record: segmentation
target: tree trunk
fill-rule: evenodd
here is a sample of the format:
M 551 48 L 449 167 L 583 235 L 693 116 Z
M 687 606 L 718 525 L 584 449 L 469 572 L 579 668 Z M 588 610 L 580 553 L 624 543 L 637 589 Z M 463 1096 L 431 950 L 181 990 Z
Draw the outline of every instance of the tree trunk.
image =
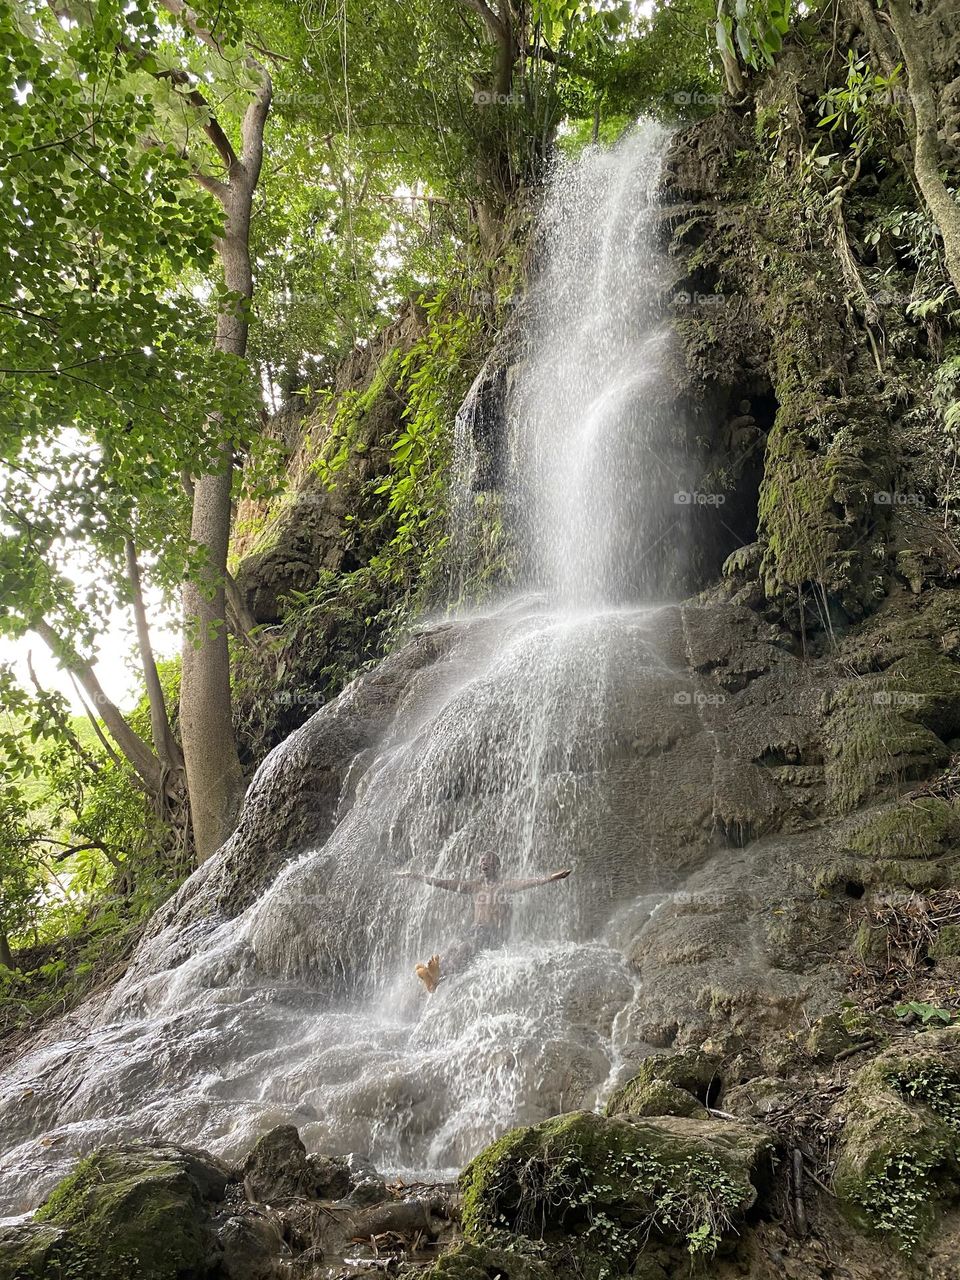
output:
M 949 193 L 940 175 L 938 125 L 934 93 L 925 51 L 918 25 L 920 20 L 912 11 L 909 0 L 889 0 L 889 11 L 892 27 L 902 52 L 908 80 L 908 90 L 915 123 L 914 149 L 914 171 L 921 193 L 942 236 L 947 270 L 955 289 L 960 293 L 960 205 Z
M 499 95 L 508 96 L 512 93 L 514 66 L 519 52 L 514 32 L 514 26 L 510 0 L 500 0 L 500 31 L 497 38 L 497 52 L 495 74 L 495 92 Z
M 170 726 L 162 688 L 152 649 L 146 612 L 144 605 L 139 567 L 133 541 L 127 538 L 125 545 L 127 575 L 130 583 L 141 665 L 148 698 L 154 747 L 162 763 L 170 770 L 178 770 L 183 768 L 183 757 Z
M 203 580 L 185 582 L 182 595 L 185 626 L 180 713 L 180 725 L 197 861 L 209 858 L 235 830 L 244 791 L 244 780 L 233 731 L 225 587 L 232 508 L 231 495 L 234 460 L 232 444 L 222 444 L 219 469 L 195 480 L 191 539 L 207 552 Z M 242 359 L 246 356 L 250 301 L 253 293 L 249 238 L 252 203 L 262 164 L 264 127 L 271 100 L 271 79 L 263 72 L 261 85 L 242 122 L 242 154 L 230 163 L 227 183 L 211 182 L 209 186 L 223 203 L 226 230 L 217 245 L 227 290 L 244 301 L 223 307 L 218 316 L 215 343 L 218 350 Z M 211 418 L 221 432 L 223 425 L 215 413 Z
M 0 930 L 0 966 L 10 970 L 14 970 L 14 965 L 13 958 L 7 935 Z

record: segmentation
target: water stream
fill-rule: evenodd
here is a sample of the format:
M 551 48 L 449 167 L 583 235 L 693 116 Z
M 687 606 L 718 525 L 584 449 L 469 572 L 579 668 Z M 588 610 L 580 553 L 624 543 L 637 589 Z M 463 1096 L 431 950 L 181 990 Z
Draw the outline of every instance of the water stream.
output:
M 310 1150 L 361 1150 L 385 1169 L 419 1171 L 456 1168 L 505 1128 L 575 1106 L 594 1106 L 618 1074 L 633 1002 L 643 997 L 622 945 L 663 896 L 655 849 L 644 844 L 623 802 L 625 771 L 646 704 L 667 698 L 677 678 L 657 647 L 657 603 L 671 577 L 665 533 L 678 519 L 673 494 L 684 482 L 663 442 L 674 428 L 658 405 L 667 332 L 656 306 L 663 280 L 651 222 L 666 134 L 653 124 L 642 126 L 614 151 L 593 150 L 557 170 L 543 215 L 546 256 L 527 307 L 528 357 L 510 398 L 512 503 L 522 515 L 526 594 L 464 621 L 451 652 L 413 684 L 384 741 L 365 765 L 356 796 L 327 842 L 290 863 L 254 907 L 201 940 L 188 960 L 121 985 L 93 1026 L 30 1053 L 0 1081 L 4 1203 L 13 1212 L 35 1201 L 77 1153 L 116 1137 L 160 1135 L 236 1157 L 273 1123 L 294 1122 Z M 469 899 L 394 877 L 403 868 L 450 878 L 476 875 L 480 855 L 492 848 L 512 878 L 572 867 L 570 879 L 516 895 L 505 944 L 476 954 L 428 997 L 412 967 L 435 951 L 446 957 L 470 923 Z

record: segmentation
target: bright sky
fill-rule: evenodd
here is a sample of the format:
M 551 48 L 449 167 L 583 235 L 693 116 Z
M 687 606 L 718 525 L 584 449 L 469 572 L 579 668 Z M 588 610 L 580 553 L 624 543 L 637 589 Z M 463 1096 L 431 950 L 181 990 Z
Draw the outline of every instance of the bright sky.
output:
M 131 611 L 118 609 L 111 614 L 98 641 L 96 673 L 106 694 L 124 710 L 130 710 L 135 703 L 139 670 L 132 615 Z M 77 714 L 84 710 L 69 675 L 60 669 L 42 640 L 32 633 L 16 641 L 0 636 L 0 661 L 11 663 L 23 687 L 32 690 L 27 663 L 29 654 L 38 679 L 44 687 L 62 693 Z M 151 638 L 156 659 L 172 657 L 179 651 L 179 630 L 176 617 L 147 602 L 151 624 Z

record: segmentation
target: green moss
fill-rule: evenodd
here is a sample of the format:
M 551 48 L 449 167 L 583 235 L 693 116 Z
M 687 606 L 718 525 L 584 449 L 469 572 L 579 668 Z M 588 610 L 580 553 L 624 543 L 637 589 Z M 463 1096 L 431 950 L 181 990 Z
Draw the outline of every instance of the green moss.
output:
M 557 1117 L 533 1128 L 514 1130 L 482 1153 L 462 1174 L 464 1229 L 469 1238 L 482 1239 L 489 1231 L 506 1231 L 536 1239 L 573 1238 L 608 1270 L 622 1271 L 630 1268 L 650 1238 L 685 1244 L 691 1253 L 712 1253 L 738 1217 L 755 1201 L 757 1192 L 752 1180 L 755 1167 L 773 1143 L 765 1131 L 729 1124 L 676 1117 L 649 1119 L 603 1118 L 592 1113 L 580 1112 Z
M 839 546 L 839 523 L 832 509 L 834 499 L 831 473 L 824 459 L 812 456 L 792 422 L 789 410 L 782 407 L 768 438 L 758 511 L 760 527 L 765 536 L 766 549 L 762 566 L 767 597 L 774 598 L 786 587 L 796 588 L 808 582 L 833 583 L 832 563 Z
M 889 944 L 889 929 L 884 926 L 875 926 L 866 920 L 860 923 L 854 938 L 853 947 L 854 954 L 866 965 L 879 965 L 885 962 L 888 956 Z
M 805 1044 L 805 1051 L 812 1057 L 824 1062 L 831 1062 L 855 1043 L 840 1013 L 834 1013 L 818 1019 L 808 1034 Z
M 464 1242 L 443 1255 L 430 1267 L 419 1273 L 421 1280 L 498 1280 L 546 1280 L 550 1280 L 552 1273 L 545 1261 L 525 1255 L 517 1249 L 517 1241 L 507 1238 L 501 1248 Z
M 706 1115 L 704 1102 L 711 1087 L 719 1083 L 716 1058 L 692 1049 L 684 1053 L 653 1055 L 642 1062 L 636 1075 L 612 1095 L 606 1107 L 606 1115 Z
M 943 1053 L 935 1046 L 905 1055 L 902 1050 L 888 1050 L 857 1074 L 845 1101 L 846 1127 L 833 1182 L 841 1209 L 857 1228 L 885 1237 L 908 1254 L 920 1243 L 942 1205 L 956 1201 L 958 1161 L 960 1154 L 960 1068 L 954 1047 Z
M 845 842 L 849 848 L 866 856 L 880 859 L 931 858 L 948 850 L 960 835 L 960 815 L 952 802 L 934 797 L 924 797 L 897 804 L 881 811 L 865 815 L 847 837 Z
M 222 1193 L 222 1187 L 201 1162 L 171 1154 L 168 1158 L 148 1149 L 127 1149 L 99 1152 L 81 1161 L 74 1172 L 61 1182 L 37 1213 L 36 1221 L 67 1229 L 63 1255 L 71 1276 L 80 1280 L 125 1280 L 133 1274 L 140 1280 L 176 1280 L 185 1273 L 202 1272 L 208 1247 L 204 1193 Z
M 25 1222 L 0 1227 L 0 1280 L 66 1280 L 70 1273 L 65 1270 L 64 1251 L 65 1232 L 46 1223 Z
M 930 955 L 939 960 L 960 957 L 960 925 L 950 924 L 941 927 L 930 949 Z
M 871 796 L 911 779 L 927 776 L 949 760 L 949 751 L 934 731 L 902 714 L 888 701 L 892 694 L 879 683 L 863 680 L 849 683 L 834 693 L 827 728 L 828 757 L 825 772 L 829 797 L 833 808 L 840 813 L 849 812 Z

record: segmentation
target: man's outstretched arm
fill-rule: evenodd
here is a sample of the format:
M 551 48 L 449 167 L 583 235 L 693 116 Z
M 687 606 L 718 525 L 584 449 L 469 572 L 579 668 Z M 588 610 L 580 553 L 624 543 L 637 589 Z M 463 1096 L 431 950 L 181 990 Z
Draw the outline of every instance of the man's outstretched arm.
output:
M 475 892 L 479 886 L 479 882 L 471 880 L 444 879 L 410 871 L 395 872 L 395 878 L 417 880 L 430 886 L 462 894 L 470 894 Z
M 519 880 L 510 880 L 501 882 L 499 887 L 502 891 L 510 893 L 517 892 L 545 885 L 565 879 L 571 874 L 571 869 L 563 869 L 548 876 Z

